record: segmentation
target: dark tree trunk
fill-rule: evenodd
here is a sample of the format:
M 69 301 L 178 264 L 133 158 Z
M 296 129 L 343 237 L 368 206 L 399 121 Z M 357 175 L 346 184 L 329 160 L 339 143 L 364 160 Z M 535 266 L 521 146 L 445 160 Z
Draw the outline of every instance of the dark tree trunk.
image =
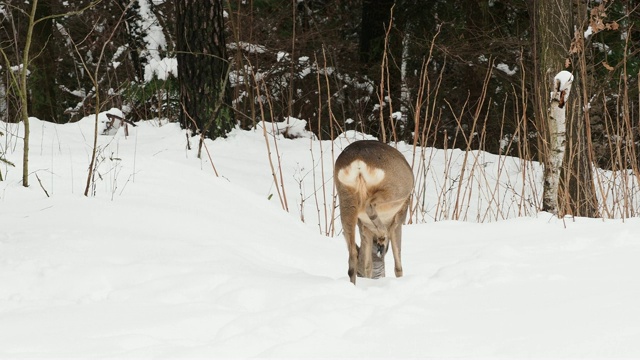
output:
M 31 50 L 32 65 L 30 68 L 29 83 L 30 101 L 30 109 L 31 115 L 47 121 L 58 123 L 61 119 L 62 108 L 57 101 L 57 88 L 56 84 L 57 64 L 57 57 L 53 39 L 53 22 L 51 18 L 38 23 L 34 25 Z M 36 19 L 40 19 L 51 15 L 51 0 L 39 0 L 36 12 Z
M 141 28 L 142 20 L 140 17 L 140 7 L 139 2 L 135 2 L 128 6 L 131 0 L 118 0 L 120 5 L 126 12 L 124 19 L 126 25 L 125 40 L 129 50 L 129 56 L 135 77 L 139 81 L 144 80 L 145 59 L 140 57 L 140 49 L 143 49 L 146 45 L 144 42 L 144 29 Z
M 363 73 L 370 77 L 376 85 L 376 93 L 379 105 L 378 109 L 373 111 L 364 131 L 378 137 L 384 142 L 392 138 L 397 141 L 397 129 L 390 116 L 393 110 L 392 106 L 395 100 L 400 99 L 401 77 L 399 66 L 401 64 L 393 59 L 402 59 L 402 40 L 397 31 L 393 33 L 389 32 L 389 39 L 386 36 L 391 27 L 399 26 L 392 21 L 393 13 L 394 0 L 362 0 L 362 19 L 360 33 L 359 53 Z M 392 101 L 384 101 L 388 98 Z
M 576 96 L 569 102 L 571 115 L 567 120 L 567 150 L 565 154 L 565 164 L 563 178 L 564 187 L 569 199 L 562 210 L 564 214 L 586 217 L 600 217 L 593 175 L 593 156 L 592 152 L 589 111 L 583 111 L 589 108 L 590 104 L 589 94 L 586 90 L 587 79 L 589 75 L 584 52 L 584 39 L 574 39 L 574 41 L 582 42 L 582 50 L 572 57 L 572 63 L 574 71 Z M 575 7 L 570 9 L 573 18 L 581 18 L 589 12 L 584 2 L 574 2 Z M 573 23 L 570 28 L 574 28 Z M 577 34 L 581 34 L 580 29 Z
M 360 61 L 364 64 L 375 63 L 379 63 L 382 58 L 384 50 L 384 44 L 385 30 L 389 23 L 391 15 L 391 9 L 394 4 L 394 0 L 363 0 L 362 5 L 362 18 L 359 49 L 360 55 Z
M 191 130 L 193 135 L 197 132 L 203 132 L 208 138 L 215 138 L 226 135 L 233 128 L 233 113 L 230 104 L 230 85 L 228 79 L 229 64 L 227 59 L 224 29 L 223 7 L 222 0 L 177 0 L 177 57 L 182 109 L 180 122 L 183 127 Z

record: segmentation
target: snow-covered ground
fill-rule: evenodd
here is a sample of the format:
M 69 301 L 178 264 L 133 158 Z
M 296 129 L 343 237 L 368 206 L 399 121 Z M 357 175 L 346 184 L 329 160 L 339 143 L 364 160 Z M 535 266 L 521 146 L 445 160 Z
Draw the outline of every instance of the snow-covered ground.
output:
M 283 180 L 289 213 L 282 210 L 262 131 L 234 131 L 229 138 L 207 142 L 207 149 L 220 177 L 216 177 L 207 155 L 198 160 L 195 150 L 186 150 L 185 135 L 176 124 L 159 125 L 158 121 L 141 122 L 126 139 L 121 128 L 115 136 L 101 136 L 98 172 L 90 198 L 83 197 L 92 141 L 92 119 L 60 126 L 32 119 L 30 188 L 20 187 L 21 153 L 20 126 L 1 123 L 0 152 L 17 167 L 0 166 L 5 181 L 0 183 L 0 358 L 59 358 L 82 357 L 141 358 L 280 357 L 561 357 L 640 357 L 640 219 L 612 220 L 590 219 L 557 219 L 547 213 L 486 223 L 429 220 L 429 215 L 420 217 L 427 222 L 403 227 L 403 279 L 391 276 L 378 280 L 359 279 L 355 287 L 347 279 L 347 250 L 337 226 L 330 227 L 332 191 L 331 162 L 348 140 L 332 143 L 308 139 L 281 139 L 269 142 L 278 184 Z M 442 205 L 442 191 L 430 185 L 426 194 Z M 430 174 L 441 172 L 436 158 L 430 164 Z M 472 203 L 467 206 L 481 215 L 484 204 Z M 411 158 L 410 146 L 398 146 Z M 485 176 L 491 194 L 493 177 Z

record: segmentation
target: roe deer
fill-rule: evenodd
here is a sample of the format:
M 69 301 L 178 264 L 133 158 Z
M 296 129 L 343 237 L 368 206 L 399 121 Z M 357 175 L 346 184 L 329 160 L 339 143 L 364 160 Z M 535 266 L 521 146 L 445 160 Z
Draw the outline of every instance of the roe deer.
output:
M 369 278 L 384 277 L 384 259 L 390 241 L 395 263 L 395 275 L 400 278 L 403 274 L 401 259 L 401 228 L 407 213 L 410 195 L 414 185 L 413 171 L 403 155 L 393 147 L 374 140 L 364 140 L 355 142 L 346 147 L 336 160 L 334 171 L 334 180 L 338 193 L 341 222 L 349 253 L 348 274 L 351 282 L 355 284 L 357 275 Z M 355 228 L 357 223 L 360 234 L 360 248 L 355 244 Z M 373 247 L 374 240 L 377 247 Z M 374 259 L 376 264 L 374 273 Z

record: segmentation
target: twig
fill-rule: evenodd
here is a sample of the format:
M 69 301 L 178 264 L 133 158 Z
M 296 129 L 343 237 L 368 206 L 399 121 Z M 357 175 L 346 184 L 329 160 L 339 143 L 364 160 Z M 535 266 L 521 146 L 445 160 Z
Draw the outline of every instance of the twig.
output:
M 37 174 L 36 172 L 35 175 L 38 181 L 40 186 L 44 192 L 47 197 L 50 197 L 47 191 L 44 187 L 41 181 L 41 180 Z
M 211 164 L 213 169 L 216 176 L 217 177 L 219 177 L 219 175 L 213 161 L 207 146 L 205 142 L 203 140 L 202 145 L 204 146 L 205 150 L 206 151 Z

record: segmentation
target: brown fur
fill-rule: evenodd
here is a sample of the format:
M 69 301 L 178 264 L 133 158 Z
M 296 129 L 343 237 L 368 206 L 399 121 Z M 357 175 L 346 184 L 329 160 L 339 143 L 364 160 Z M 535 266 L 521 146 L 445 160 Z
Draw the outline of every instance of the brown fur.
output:
M 374 277 L 372 260 L 383 261 L 390 242 L 394 257 L 396 277 L 401 277 L 403 273 L 401 261 L 401 228 L 406 216 L 410 198 L 414 183 L 413 172 L 403 155 L 394 148 L 381 142 L 368 140 L 355 142 L 346 147 L 336 161 L 334 172 L 334 180 L 338 191 L 341 221 L 349 252 L 348 273 L 351 282 L 355 284 L 356 274 L 370 278 Z M 356 223 L 359 229 L 361 241 L 360 250 L 355 241 L 355 231 Z M 375 277 L 384 276 L 384 264 L 382 264 L 382 272 Z M 380 259 L 374 259 L 376 251 Z M 377 246 L 373 246 L 374 240 Z M 379 263 L 376 268 L 380 268 Z

